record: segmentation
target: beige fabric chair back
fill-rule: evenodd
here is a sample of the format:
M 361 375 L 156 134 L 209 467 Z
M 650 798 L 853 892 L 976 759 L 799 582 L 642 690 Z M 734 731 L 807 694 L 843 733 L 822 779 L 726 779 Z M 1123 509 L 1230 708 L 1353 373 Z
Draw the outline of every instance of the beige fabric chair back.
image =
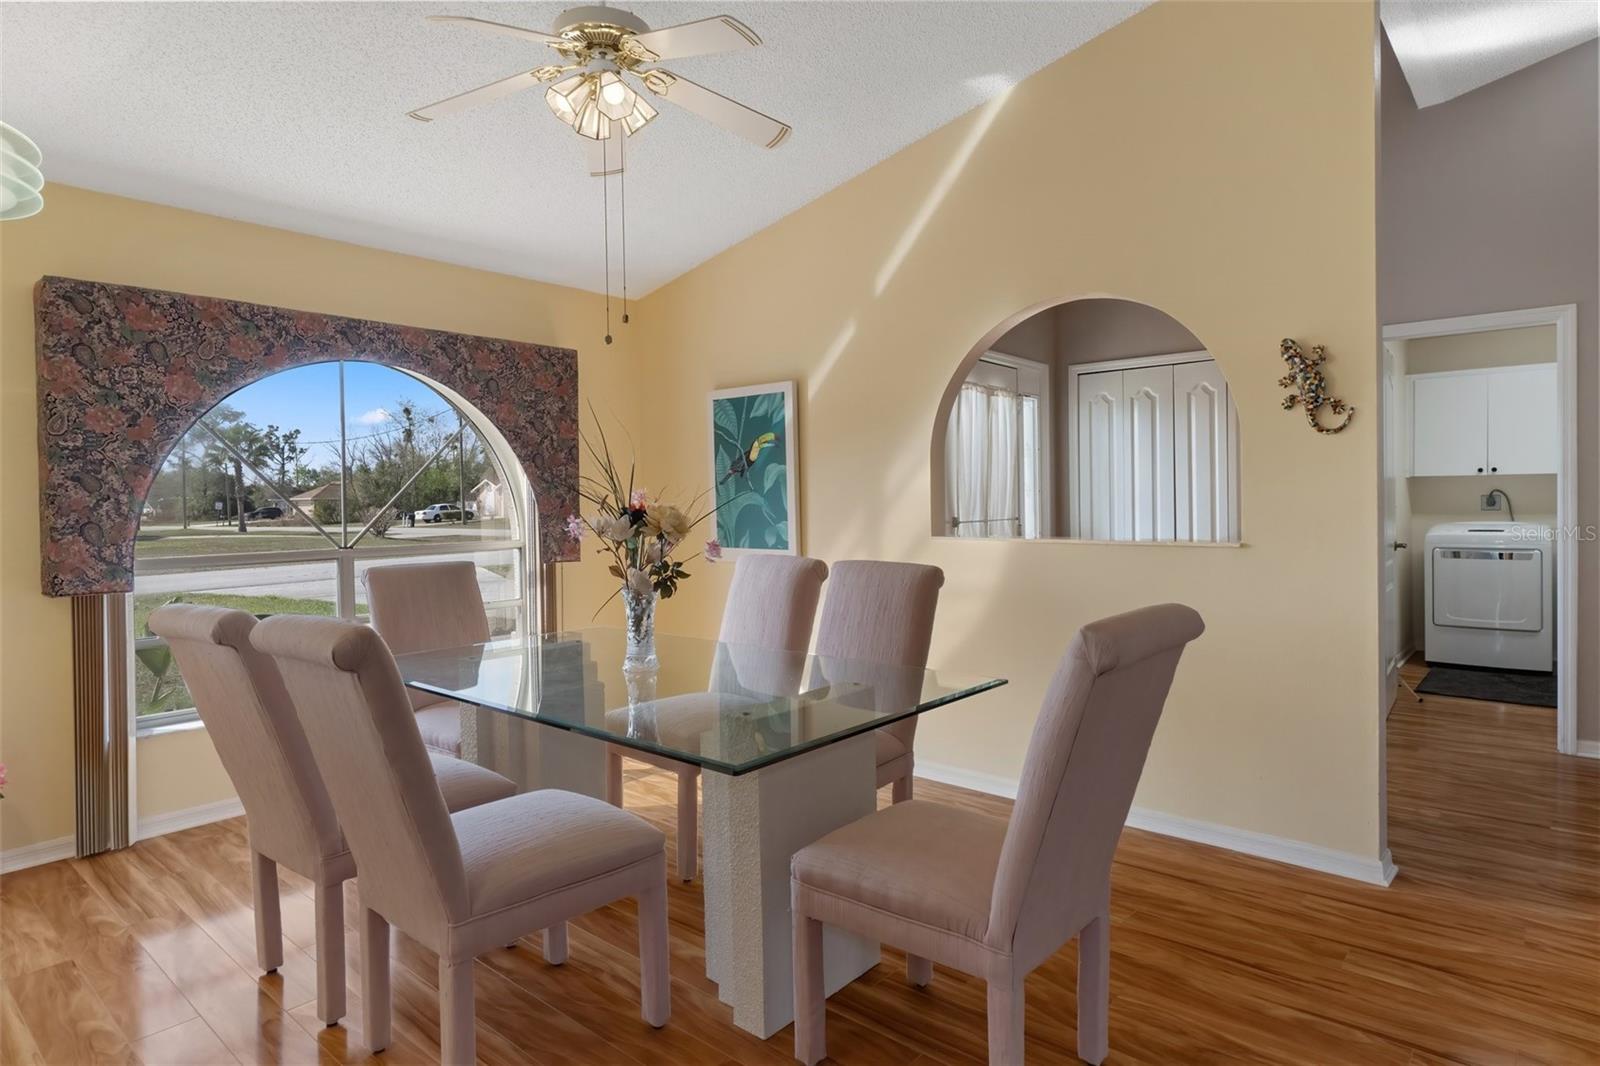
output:
M 889 680 L 895 681 L 895 692 L 879 691 L 880 703 L 901 699 L 915 672 L 915 688 L 920 689 L 920 673 L 926 666 L 943 572 L 938 567 L 908 563 L 854 560 L 834 563 L 818 632 L 816 654 L 824 661 L 819 664 L 828 682 L 848 681 L 877 686 Z M 883 728 L 910 750 L 913 744 L 917 718 L 913 717 Z M 906 670 L 869 670 L 877 676 L 859 676 L 868 665 L 913 668 Z
M 249 640 L 258 621 L 244 611 L 189 604 L 170 604 L 153 610 L 148 621 L 150 632 L 166 640 L 198 712 L 245 809 L 253 849 L 299 871 L 315 871 L 319 859 L 343 852 L 342 838 L 329 796 L 317 771 L 309 745 L 273 660 L 255 649 Z
M 370 567 L 364 574 L 372 625 L 383 637 L 391 652 L 398 655 L 464 646 L 490 640 L 490 630 L 474 563 L 467 560 L 432 563 Z M 446 697 L 417 690 L 407 690 L 412 706 L 417 709 L 444 701 Z
M 1070 644 L 1048 690 L 1029 745 L 1016 802 L 1001 853 L 987 934 L 988 943 L 1025 953 L 1031 943 L 1053 950 L 1105 906 L 1112 858 L 1182 651 L 1205 628 L 1199 614 L 1185 605 L 1169 604 L 1145 608 L 1084 625 Z
M 358 867 L 364 905 L 405 928 L 432 928 L 468 917 L 468 894 L 459 845 L 392 655 L 378 634 L 365 625 L 341 620 L 282 615 L 266 619 L 251 634 L 255 647 L 273 657 L 298 714 Z
M 719 640 L 725 645 L 717 650 L 708 683 L 709 691 L 768 696 L 794 695 L 799 691 L 822 585 L 829 571 L 825 562 L 805 557 L 777 556 L 743 556 L 738 559 L 722 618 Z
M 719 637 L 722 642 L 758 645 L 765 648 L 804 652 L 809 646 L 822 586 L 828 575 L 828 567 L 823 561 L 799 556 L 742 556 L 737 560 L 723 615 Z

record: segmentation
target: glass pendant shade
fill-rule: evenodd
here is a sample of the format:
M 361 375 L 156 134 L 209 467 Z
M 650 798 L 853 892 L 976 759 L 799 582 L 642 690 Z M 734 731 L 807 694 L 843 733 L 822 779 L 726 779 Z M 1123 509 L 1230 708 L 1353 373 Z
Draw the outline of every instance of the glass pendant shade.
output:
M 0 221 L 25 218 L 39 212 L 43 205 L 42 190 L 44 179 L 39 167 L 42 162 L 42 154 L 32 140 L 10 126 L 0 121 Z
M 641 95 L 635 93 L 633 110 L 619 121 L 629 135 L 637 132 L 657 116 L 658 112 Z
M 599 75 L 598 88 L 598 107 L 605 117 L 612 120 L 622 120 L 633 112 L 637 95 L 615 72 L 607 71 Z
M 592 101 L 595 86 L 590 75 L 580 73 L 547 88 L 546 101 L 552 112 L 567 125 L 575 125 L 584 107 Z

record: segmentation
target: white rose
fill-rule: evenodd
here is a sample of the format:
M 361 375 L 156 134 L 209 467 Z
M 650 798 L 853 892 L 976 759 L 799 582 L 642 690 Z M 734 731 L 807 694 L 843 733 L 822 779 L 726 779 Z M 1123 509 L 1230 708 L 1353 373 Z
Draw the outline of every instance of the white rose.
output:
M 649 565 L 655 565 L 661 561 L 666 550 L 660 539 L 651 539 L 646 544 L 643 551 L 644 562 Z
M 633 533 L 633 526 L 631 520 L 621 515 L 613 517 L 602 514 L 594 519 L 593 526 L 600 535 L 615 542 L 623 542 L 629 539 Z
M 653 584 L 650 577 L 645 571 L 638 569 L 629 569 L 627 577 L 627 585 L 630 590 L 640 595 L 650 595 L 653 591 Z

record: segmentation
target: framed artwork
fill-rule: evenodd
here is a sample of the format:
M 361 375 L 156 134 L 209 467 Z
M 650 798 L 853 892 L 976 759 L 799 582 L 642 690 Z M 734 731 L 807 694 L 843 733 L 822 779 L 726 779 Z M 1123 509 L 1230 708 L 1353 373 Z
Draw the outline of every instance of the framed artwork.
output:
M 712 483 L 715 507 L 715 536 L 729 557 L 746 552 L 798 553 L 798 428 L 793 381 L 712 391 L 710 402 Z

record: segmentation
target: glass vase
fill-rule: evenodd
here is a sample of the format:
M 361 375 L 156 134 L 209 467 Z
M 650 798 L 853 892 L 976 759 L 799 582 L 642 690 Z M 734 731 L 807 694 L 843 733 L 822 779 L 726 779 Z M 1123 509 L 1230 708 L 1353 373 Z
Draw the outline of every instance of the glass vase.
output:
M 654 590 L 644 593 L 625 587 L 622 592 L 626 621 L 626 658 L 629 663 L 640 664 L 653 664 L 657 661 L 654 630 L 657 595 Z

